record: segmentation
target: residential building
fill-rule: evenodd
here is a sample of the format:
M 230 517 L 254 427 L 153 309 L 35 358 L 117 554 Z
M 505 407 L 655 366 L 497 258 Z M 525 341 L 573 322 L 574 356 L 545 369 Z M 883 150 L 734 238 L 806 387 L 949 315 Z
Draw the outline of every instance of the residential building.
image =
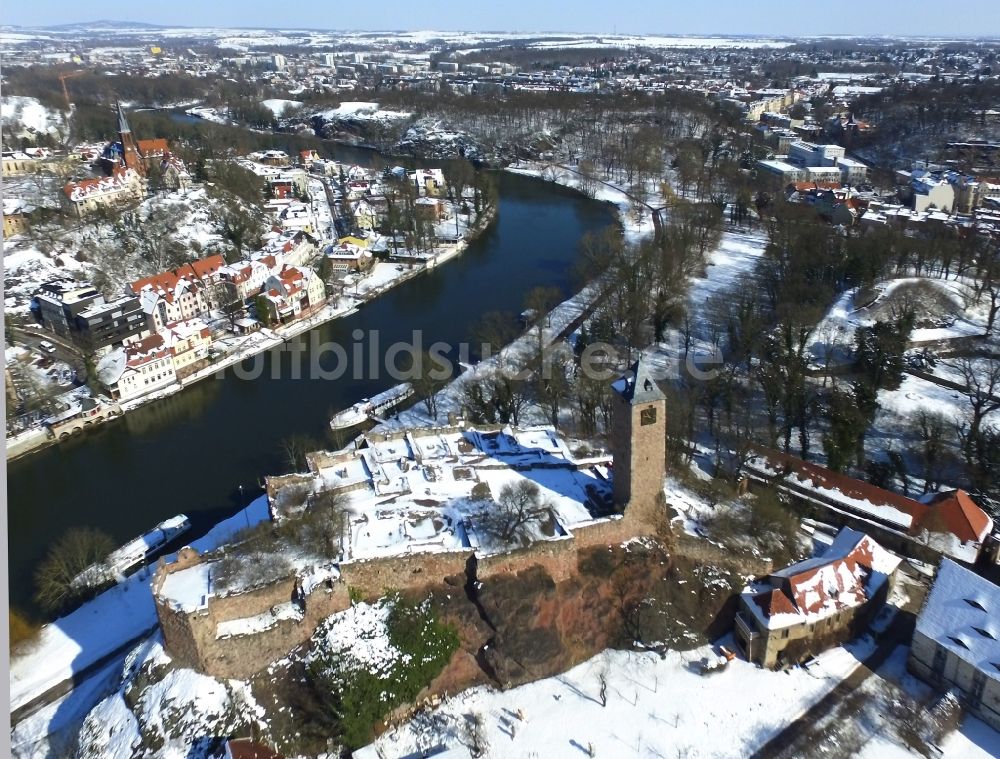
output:
M 137 340 L 148 334 L 147 322 L 138 297 L 126 295 L 108 302 L 94 303 L 77 315 L 74 338 L 85 350 L 101 354 L 112 348 Z
M 32 173 L 35 169 L 36 164 L 33 158 L 29 154 L 24 151 L 16 150 L 6 150 L 2 152 L 2 175 L 7 176 L 22 175 Z
M 376 229 L 379 223 L 379 216 L 371 204 L 363 200 L 359 200 L 355 205 L 353 209 L 355 228 L 370 231 Z
M 97 366 L 97 378 L 115 400 L 125 402 L 172 385 L 177 381 L 171 352 L 160 334 L 154 334 L 132 344 L 115 349 L 103 357 Z
M 940 565 L 932 588 L 917 619 L 907 665 L 910 672 L 943 690 L 957 690 L 966 708 L 996 730 L 1000 730 L 1000 588 L 979 575 L 945 558 Z
M 955 206 L 955 189 L 952 184 L 945 179 L 939 178 L 926 171 L 913 172 L 911 188 L 912 194 L 912 207 L 914 211 L 919 212 L 935 209 L 951 213 Z
M 442 169 L 421 169 L 410 173 L 409 177 L 419 195 L 434 197 L 441 197 L 445 195 L 447 191 L 445 180 Z
M 294 201 L 284 205 L 277 215 L 277 222 L 282 230 L 294 232 L 302 231 L 311 234 L 315 232 L 315 218 L 310 204 Z
M 3 239 L 25 232 L 28 227 L 30 217 L 34 210 L 33 206 L 22 200 L 14 198 L 3 198 L 2 212 L 3 220 Z
M 259 294 L 268 277 L 280 270 L 278 260 L 272 255 L 264 255 L 242 264 L 233 264 L 226 266 L 219 270 L 221 281 L 230 284 L 232 288 L 231 294 L 245 302 Z
M 741 594 L 736 619 L 736 640 L 748 660 L 769 668 L 797 663 L 826 649 L 852 639 L 861 634 L 888 597 L 900 559 L 867 535 L 849 528 L 843 528 L 823 555 L 802 561 L 771 574 L 766 583 L 748 589 Z
M 200 319 L 192 319 L 187 321 L 171 323 L 166 326 L 160 334 L 171 354 L 174 370 L 179 375 L 183 375 L 190 371 L 192 366 L 206 357 L 212 342 L 211 333 L 207 324 Z
M 149 322 L 151 331 L 158 332 L 168 323 L 181 322 L 198 317 L 206 317 L 214 304 L 213 288 L 220 279 L 219 272 L 225 265 L 225 259 L 217 254 L 181 266 L 175 269 L 132 282 L 129 286 L 131 292 L 140 298 L 143 310 Z
M 324 255 L 330 260 L 332 271 L 364 270 L 370 267 L 374 261 L 372 252 L 366 248 L 347 242 L 342 241 L 326 248 Z
M 258 313 L 258 318 L 268 324 L 287 323 L 298 318 L 306 311 L 323 304 L 326 297 L 325 284 L 314 271 L 293 266 L 284 266 L 281 271 L 268 277 L 264 285 L 263 292 L 256 302 L 257 309 L 264 309 L 264 313 Z
M 65 203 L 76 215 L 81 217 L 101 207 L 112 207 L 141 202 L 146 193 L 146 185 L 141 175 L 134 169 L 129 168 L 121 170 L 117 170 L 110 176 L 83 180 L 67 183 L 63 189 Z
M 96 287 L 87 282 L 79 282 L 72 280 L 53 280 L 42 285 L 31 301 L 30 308 L 36 319 L 47 329 L 63 337 L 70 337 L 78 330 L 76 320 L 78 315 L 95 303 L 103 303 L 104 299 Z

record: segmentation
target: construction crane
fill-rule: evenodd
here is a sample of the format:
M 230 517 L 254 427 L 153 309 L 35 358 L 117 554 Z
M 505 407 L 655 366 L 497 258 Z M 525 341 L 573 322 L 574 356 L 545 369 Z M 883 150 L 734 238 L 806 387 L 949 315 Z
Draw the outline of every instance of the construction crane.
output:
M 80 70 L 76 71 L 68 72 L 58 75 L 61 84 L 66 104 L 67 112 L 72 109 L 65 80 L 71 78 L 87 73 L 86 70 Z

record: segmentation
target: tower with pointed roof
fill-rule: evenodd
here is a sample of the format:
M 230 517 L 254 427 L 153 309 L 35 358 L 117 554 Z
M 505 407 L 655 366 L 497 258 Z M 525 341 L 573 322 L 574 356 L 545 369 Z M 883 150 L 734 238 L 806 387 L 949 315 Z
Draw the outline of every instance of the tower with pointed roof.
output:
M 119 142 L 121 149 L 121 163 L 124 168 L 132 168 L 141 174 L 145 174 L 145 165 L 121 104 L 116 102 Z
M 620 378 L 612 383 L 612 396 L 611 445 L 613 456 L 613 480 L 615 505 L 621 511 L 630 506 L 635 510 L 647 513 L 659 503 L 665 474 L 666 440 L 666 398 L 653 377 L 648 364 L 640 359 Z

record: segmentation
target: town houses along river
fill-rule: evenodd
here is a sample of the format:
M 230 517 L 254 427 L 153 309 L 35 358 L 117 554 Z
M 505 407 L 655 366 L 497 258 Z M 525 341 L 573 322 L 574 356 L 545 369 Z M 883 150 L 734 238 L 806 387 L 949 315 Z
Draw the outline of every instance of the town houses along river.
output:
M 471 331 L 482 315 L 491 311 L 521 312 L 525 293 L 535 286 L 556 286 L 568 295 L 574 283 L 572 271 L 581 236 L 616 222 L 610 207 L 548 182 L 499 172 L 499 219 L 458 258 L 399 285 L 350 315 L 318 327 L 301 338 L 305 349 L 298 353 L 277 349 L 263 356 L 261 377 L 243 380 L 232 370 L 138 409 L 83 436 L 8 463 L 8 495 L 11 605 L 32 610 L 33 571 L 51 543 L 69 527 L 90 526 L 104 530 L 121 544 L 171 516 L 184 512 L 192 522 L 190 541 L 258 494 L 264 476 L 284 469 L 281 441 L 299 433 L 323 440 L 332 413 L 396 384 L 384 371 L 379 379 L 354 379 L 352 370 L 336 381 L 310 377 L 311 346 L 335 340 L 351 353 L 359 329 L 368 348 L 376 331 L 380 353 L 396 341 L 413 341 L 413 330 L 421 331 L 425 349 L 438 340 L 454 345 L 472 338 Z M 328 351 L 320 365 L 331 369 L 335 358 Z

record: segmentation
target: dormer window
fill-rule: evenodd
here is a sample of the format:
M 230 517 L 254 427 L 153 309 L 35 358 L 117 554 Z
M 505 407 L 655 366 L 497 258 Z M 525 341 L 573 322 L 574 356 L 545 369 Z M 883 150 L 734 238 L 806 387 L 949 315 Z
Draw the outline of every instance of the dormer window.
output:
M 965 642 L 959 638 L 953 636 L 949 636 L 949 640 L 950 640 L 957 646 L 964 649 L 968 650 L 969 646 Z
M 977 600 L 965 598 L 967 599 L 964 599 L 966 603 L 975 608 L 985 612 L 986 610 L 984 606 Z
M 974 630 L 981 636 L 992 640 L 996 640 L 996 636 L 988 630 L 978 627 L 973 626 L 972 630 Z

